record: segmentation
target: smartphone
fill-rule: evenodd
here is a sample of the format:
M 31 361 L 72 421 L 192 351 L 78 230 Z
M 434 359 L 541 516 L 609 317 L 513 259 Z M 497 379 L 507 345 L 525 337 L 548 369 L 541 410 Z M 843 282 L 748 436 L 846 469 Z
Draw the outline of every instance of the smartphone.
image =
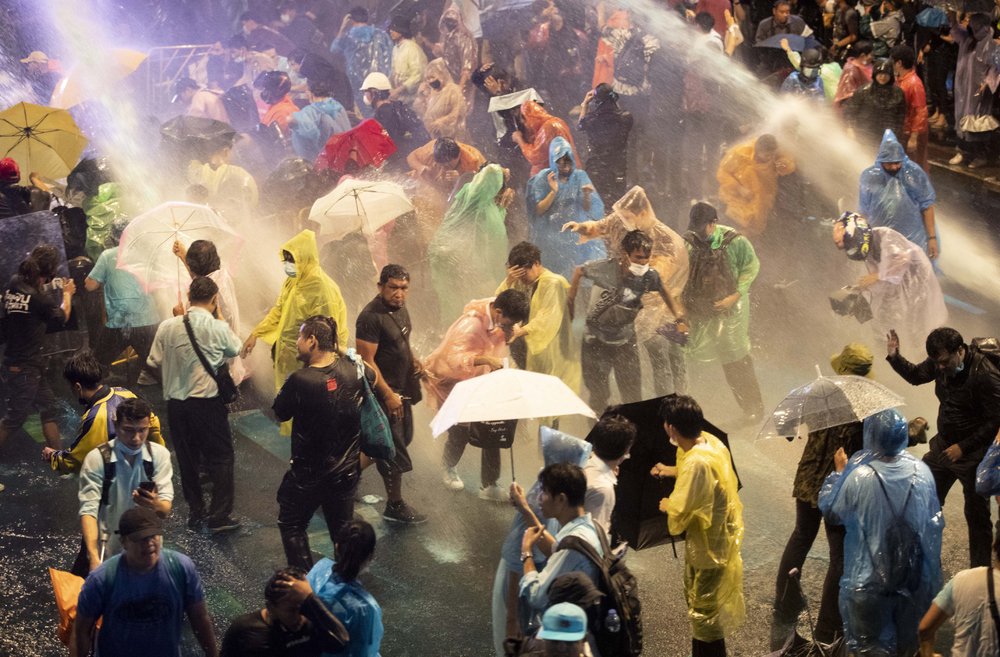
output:
M 139 483 L 139 488 L 150 493 L 156 492 L 156 486 L 155 482 L 149 481 L 143 481 Z

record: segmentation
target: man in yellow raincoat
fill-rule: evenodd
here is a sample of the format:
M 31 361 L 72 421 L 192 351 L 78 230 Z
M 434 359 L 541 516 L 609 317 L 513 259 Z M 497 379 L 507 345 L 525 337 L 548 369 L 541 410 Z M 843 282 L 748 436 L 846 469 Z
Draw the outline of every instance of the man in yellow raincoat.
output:
M 701 430 L 704 421 L 701 408 L 693 398 L 686 396 L 665 398 L 660 411 L 668 439 L 678 447 L 676 468 L 656 464 L 651 474 L 658 477 L 677 477 L 671 496 L 661 501 L 660 510 L 668 514 L 670 534 L 677 535 L 686 532 L 685 567 L 685 589 L 692 630 L 692 657 L 726 657 L 725 639 L 743 624 L 746 616 L 742 586 L 743 566 L 740 552 L 743 536 L 742 504 L 737 493 L 738 484 L 729 452 L 718 438 Z
M 716 176 L 719 183 L 719 196 L 725 204 L 728 217 L 739 226 L 743 233 L 752 237 L 763 233 L 775 202 L 779 177 L 789 175 L 795 171 L 795 162 L 790 156 L 779 150 L 775 136 L 765 133 L 753 141 L 740 144 L 727 151 L 720 163 Z
M 507 259 L 508 275 L 496 290 L 497 294 L 507 289 L 515 289 L 529 296 L 529 322 L 514 327 L 511 334 L 511 351 L 519 365 L 530 371 L 553 375 L 559 378 L 575 392 L 579 392 L 581 381 L 581 366 L 572 348 L 571 321 L 567 307 L 567 296 L 569 285 L 565 278 L 542 267 L 540 249 L 530 242 L 521 242 L 512 248 Z M 527 354 L 523 360 L 519 357 L 515 340 L 523 336 Z
M 301 324 L 311 316 L 319 315 L 333 318 L 337 326 L 337 346 L 343 350 L 348 346 L 349 332 L 346 306 L 338 286 L 320 267 L 315 233 L 310 230 L 303 230 L 283 245 L 281 255 L 287 277 L 274 306 L 253 330 L 243 345 L 242 354 L 244 358 L 253 350 L 259 337 L 273 346 L 275 389 L 280 390 L 288 375 L 300 367 L 296 342 Z M 282 435 L 290 435 L 290 423 L 283 423 Z

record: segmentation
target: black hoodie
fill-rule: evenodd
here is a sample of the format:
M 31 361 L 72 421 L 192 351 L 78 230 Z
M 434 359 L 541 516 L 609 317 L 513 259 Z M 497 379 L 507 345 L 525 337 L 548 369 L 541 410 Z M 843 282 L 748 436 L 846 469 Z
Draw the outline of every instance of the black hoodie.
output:
M 886 128 L 893 130 L 894 134 L 902 136 L 906 109 L 906 101 L 902 90 L 895 85 L 893 67 L 889 59 L 881 59 L 876 62 L 873 68 L 872 81 L 858 90 L 844 105 L 844 116 L 859 138 L 875 144 L 879 143 Z M 890 79 L 886 85 L 879 84 L 876 78 L 879 73 L 887 73 Z

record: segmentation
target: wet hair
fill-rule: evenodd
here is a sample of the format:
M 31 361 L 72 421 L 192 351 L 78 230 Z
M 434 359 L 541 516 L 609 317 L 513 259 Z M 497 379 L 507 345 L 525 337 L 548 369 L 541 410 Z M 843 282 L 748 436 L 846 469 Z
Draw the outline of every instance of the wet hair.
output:
M 791 0 L 775 0 L 772 5 L 772 11 L 783 5 L 791 7 Z
M 541 252 L 537 246 L 532 243 L 526 241 L 522 241 L 513 247 L 510 251 L 507 260 L 508 266 L 519 266 L 525 268 L 529 268 L 541 262 Z
M 530 311 L 530 305 L 527 296 L 517 290 L 511 289 L 507 289 L 498 294 L 493 302 L 493 307 L 501 312 L 505 318 L 510 319 L 513 323 L 523 322 L 528 319 Z
M 238 23 L 242 24 L 248 21 L 253 21 L 259 24 L 262 24 L 266 22 L 256 13 L 251 11 L 246 11 L 241 14 L 238 20 Z
M 637 434 L 637 429 L 634 423 L 621 415 L 609 415 L 601 418 L 589 435 L 587 439 L 593 446 L 593 453 L 599 458 L 605 461 L 614 461 L 620 459 L 626 455 L 635 441 Z
M 565 495 L 569 505 L 575 507 L 583 506 L 585 500 L 587 485 L 586 478 L 581 468 L 575 464 L 567 463 L 557 463 L 546 467 L 540 472 L 538 479 L 543 490 L 553 498 L 560 494 Z
M 364 90 L 364 91 L 371 94 L 373 102 L 387 100 L 390 98 L 391 91 L 387 90 L 371 89 Z
M 951 354 L 956 353 L 959 349 L 965 345 L 962 335 L 955 329 L 948 327 L 940 327 L 931 331 L 926 340 L 925 345 L 928 356 L 932 358 L 936 357 L 944 353 Z
M 279 586 L 279 581 L 289 578 L 299 580 L 305 580 L 307 575 L 306 571 L 301 568 L 295 567 L 285 567 L 274 572 L 265 585 L 264 590 L 264 597 L 267 604 L 273 606 L 286 596 L 289 591 L 289 587 Z
M 210 278 L 206 276 L 196 276 L 192 281 L 189 288 L 188 296 L 190 303 L 208 303 L 219 291 L 217 284 Z
M 309 317 L 300 327 L 300 334 L 304 337 L 314 337 L 317 341 L 317 346 L 321 351 L 328 352 L 334 352 L 338 350 L 337 333 L 337 326 L 336 322 L 333 318 L 319 315 Z
M 34 248 L 30 255 L 38 264 L 39 270 L 42 276 L 49 277 L 55 276 L 59 263 L 59 254 L 55 247 L 48 244 L 44 244 Z
M 701 433 L 704 420 L 703 412 L 700 406 L 692 397 L 683 395 L 665 397 L 660 406 L 660 416 L 662 421 L 675 427 L 682 436 L 691 439 L 697 438 Z
M 903 44 L 899 44 L 890 50 L 890 57 L 893 62 L 898 62 L 904 69 L 909 70 L 915 67 L 915 59 L 916 61 L 914 50 L 910 46 Z
M 343 526 L 337 533 L 335 541 L 335 560 L 334 569 L 344 581 L 351 581 L 356 580 L 364 564 L 372 558 L 376 545 L 376 535 L 372 525 L 363 520 L 355 520 Z
M 407 269 L 401 265 L 395 264 L 388 264 L 381 269 L 378 285 L 386 285 L 390 279 L 410 281 L 410 275 Z
M 321 98 L 332 97 L 332 88 L 328 81 L 323 79 L 312 78 L 307 80 L 307 84 L 309 91 L 313 96 Z
M 622 249 L 626 254 L 630 254 L 636 252 L 647 254 L 651 253 L 653 242 L 650 237 L 640 230 L 630 230 L 623 238 L 621 244 Z
M 860 40 L 853 43 L 850 48 L 850 52 L 852 56 L 857 57 L 867 55 L 873 53 L 873 47 L 871 42 L 866 40 Z
M 703 11 L 696 14 L 694 21 L 703 32 L 707 34 L 715 27 L 715 18 L 710 14 Z
M 66 362 L 63 371 L 63 376 L 68 382 L 80 384 L 83 388 L 90 389 L 98 388 L 106 373 L 92 350 L 87 348 L 76 351 Z
M 759 149 L 769 151 L 773 151 L 777 150 L 778 146 L 776 138 L 770 134 L 762 134 L 755 140 L 754 145 L 755 149 Z
M 37 247 L 19 264 L 18 273 L 22 279 L 31 284 L 35 284 L 40 278 L 46 277 L 50 278 L 54 276 L 58 260 L 56 256 L 55 262 L 51 260 L 47 249 L 51 249 L 53 254 L 56 254 L 55 249 L 47 245 Z
M 703 202 L 697 202 L 691 208 L 689 212 L 689 221 L 688 230 L 699 232 L 710 224 L 718 221 L 718 214 L 716 208 L 710 204 Z
M 188 249 L 186 254 L 185 261 L 194 276 L 207 276 L 213 272 L 221 269 L 221 261 L 214 243 L 208 240 L 195 240 Z
M 369 23 L 369 11 L 365 7 L 359 6 L 355 6 L 349 10 L 348 14 L 350 15 L 352 21 L 360 23 Z
M 433 149 L 433 157 L 434 161 L 440 164 L 447 164 L 451 162 L 456 158 L 460 157 L 461 151 L 457 142 L 453 138 L 444 137 L 436 140 Z
M 126 399 L 117 406 L 115 414 L 115 423 L 118 425 L 126 421 L 136 422 L 152 417 L 152 410 L 150 404 L 143 399 L 138 397 Z

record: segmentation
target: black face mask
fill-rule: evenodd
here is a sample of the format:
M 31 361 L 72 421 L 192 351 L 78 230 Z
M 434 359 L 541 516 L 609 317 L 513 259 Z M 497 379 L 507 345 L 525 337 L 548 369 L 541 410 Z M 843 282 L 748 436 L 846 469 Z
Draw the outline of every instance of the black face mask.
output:
M 430 87 L 435 90 L 440 90 L 442 86 L 442 84 L 440 80 L 434 80 L 429 83 Z
M 452 31 L 456 30 L 458 26 L 458 22 L 454 20 L 444 20 L 443 25 L 448 31 Z

